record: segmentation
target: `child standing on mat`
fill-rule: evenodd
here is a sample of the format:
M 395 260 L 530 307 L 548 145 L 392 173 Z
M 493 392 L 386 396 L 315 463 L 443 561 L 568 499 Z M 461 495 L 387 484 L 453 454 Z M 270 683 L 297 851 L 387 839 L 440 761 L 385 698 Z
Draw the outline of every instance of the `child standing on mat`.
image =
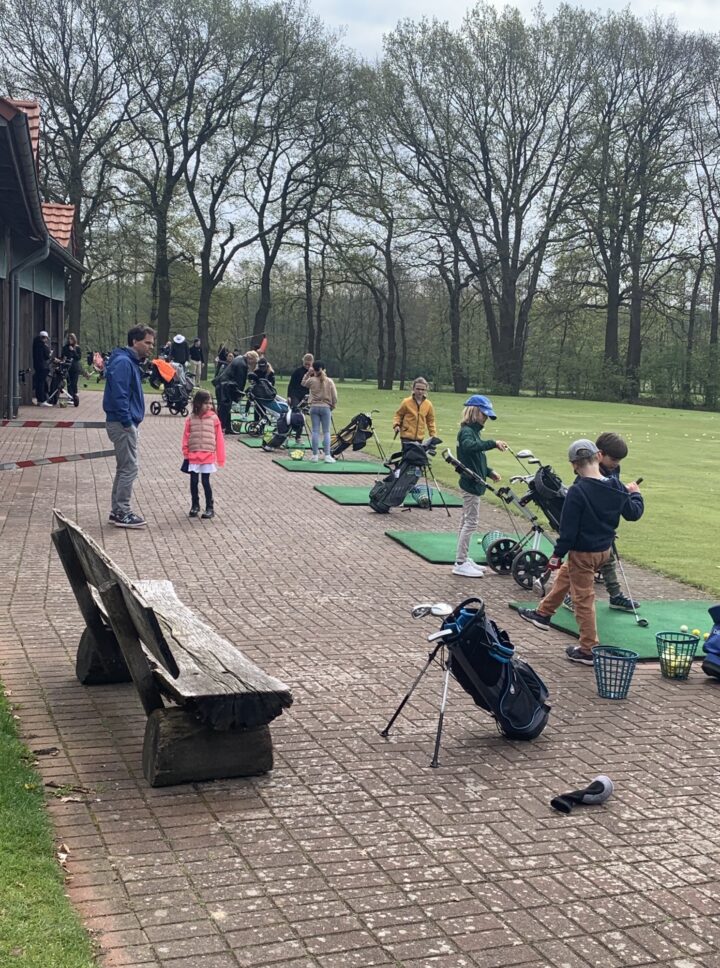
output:
M 214 516 L 214 507 L 213 494 L 209 476 L 225 464 L 226 454 L 222 428 L 219 418 L 212 408 L 212 398 L 208 391 L 200 390 L 195 394 L 192 404 L 192 414 L 186 420 L 182 444 L 183 457 L 188 461 L 187 469 L 190 474 L 191 506 L 189 517 L 196 518 L 200 514 L 199 483 L 201 478 L 205 499 L 205 510 L 200 517 L 211 520 Z
M 607 478 L 613 477 L 620 481 L 620 463 L 628 455 L 628 446 L 624 439 L 619 435 L 613 432 L 604 432 L 596 439 L 595 444 L 598 449 L 600 473 Z M 640 603 L 624 595 L 617 576 L 615 556 L 611 548 L 610 558 L 599 573 L 608 593 L 610 608 L 629 612 L 640 607 Z M 563 602 L 564 607 L 573 612 L 574 608 L 571 595 L 567 594 Z
M 489 399 L 482 395 L 473 395 L 465 403 L 457 440 L 457 452 L 458 460 L 482 479 L 489 477 L 496 482 L 501 480 L 501 476 L 487 466 L 486 452 L 496 448 L 504 452 L 507 448 L 506 442 L 501 440 L 482 440 L 481 433 L 487 419 L 496 420 L 496 415 Z M 485 571 L 469 557 L 469 546 L 478 526 L 480 498 L 487 488 L 485 484 L 461 474 L 458 484 L 463 492 L 463 512 L 458 537 L 456 561 L 451 573 L 465 577 L 483 577 Z
M 577 478 L 565 497 L 560 524 L 560 533 L 548 566 L 550 570 L 559 570 L 552 588 L 535 609 L 520 609 L 520 616 L 540 629 L 549 630 L 551 618 L 569 591 L 572 595 L 579 631 L 579 645 L 567 646 L 566 655 L 570 661 L 592 665 L 592 649 L 598 644 L 593 576 L 607 564 L 620 518 L 630 521 L 637 521 L 644 512 L 644 503 L 637 484 L 633 482 L 625 486 L 615 477 L 605 477 L 600 470 L 598 447 L 591 441 L 582 438 L 571 445 L 567 454 Z M 567 562 L 561 562 L 567 554 Z
M 306 375 L 301 381 L 301 385 L 308 388 L 308 399 L 312 430 L 311 437 L 312 455 L 310 460 L 318 463 L 320 433 L 322 429 L 324 448 L 324 463 L 336 463 L 335 459 L 331 453 L 331 438 L 330 434 L 331 420 L 331 414 L 337 404 L 337 394 L 334 382 L 327 376 L 324 363 L 315 360 L 310 366 Z

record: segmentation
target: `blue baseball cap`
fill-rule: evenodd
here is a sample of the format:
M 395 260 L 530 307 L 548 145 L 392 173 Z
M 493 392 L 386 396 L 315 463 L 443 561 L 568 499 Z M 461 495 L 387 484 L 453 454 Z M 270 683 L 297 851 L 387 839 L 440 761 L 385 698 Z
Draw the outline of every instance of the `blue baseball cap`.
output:
M 483 395 L 475 394 L 468 398 L 465 402 L 464 407 L 476 407 L 490 419 L 495 420 L 497 416 L 494 411 L 490 399 Z

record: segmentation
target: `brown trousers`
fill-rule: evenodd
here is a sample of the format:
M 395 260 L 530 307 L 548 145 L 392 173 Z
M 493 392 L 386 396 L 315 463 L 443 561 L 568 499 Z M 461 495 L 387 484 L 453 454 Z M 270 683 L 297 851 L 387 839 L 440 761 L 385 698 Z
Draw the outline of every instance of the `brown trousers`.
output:
M 586 653 L 598 644 L 595 604 L 594 575 L 607 563 L 612 553 L 608 550 L 603 552 L 588 552 L 570 551 L 566 560 L 558 571 L 553 585 L 550 591 L 541 601 L 537 609 L 538 613 L 545 616 L 552 616 L 561 605 L 566 594 L 571 594 L 580 635 L 580 646 Z

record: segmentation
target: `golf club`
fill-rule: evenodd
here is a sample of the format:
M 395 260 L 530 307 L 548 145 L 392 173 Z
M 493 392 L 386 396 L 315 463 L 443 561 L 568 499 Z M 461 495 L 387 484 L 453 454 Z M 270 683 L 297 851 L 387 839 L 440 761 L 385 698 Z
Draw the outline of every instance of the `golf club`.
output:
M 527 474 L 527 469 L 523 461 L 530 462 L 531 458 L 535 459 L 532 451 L 528 449 L 523 449 L 515 453 L 509 446 L 507 450 L 518 462 Z
M 627 577 L 623 565 L 622 560 L 618 553 L 616 543 L 613 541 L 612 549 L 621 572 L 625 586 L 628 600 L 631 602 L 633 614 L 636 622 L 638 626 L 645 628 L 649 626 L 648 620 L 639 616 L 631 593 Z

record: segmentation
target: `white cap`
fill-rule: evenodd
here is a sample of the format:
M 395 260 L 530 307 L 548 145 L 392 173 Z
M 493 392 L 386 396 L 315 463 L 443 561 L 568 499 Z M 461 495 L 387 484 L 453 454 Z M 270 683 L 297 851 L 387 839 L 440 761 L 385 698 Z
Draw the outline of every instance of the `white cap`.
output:
M 180 334 L 178 334 L 173 337 L 173 341 L 176 343 L 181 343 L 185 341 L 185 337 Z
M 40 331 L 39 336 L 41 337 L 45 337 L 49 338 L 49 334 L 47 331 L 43 330 L 44 331 Z

